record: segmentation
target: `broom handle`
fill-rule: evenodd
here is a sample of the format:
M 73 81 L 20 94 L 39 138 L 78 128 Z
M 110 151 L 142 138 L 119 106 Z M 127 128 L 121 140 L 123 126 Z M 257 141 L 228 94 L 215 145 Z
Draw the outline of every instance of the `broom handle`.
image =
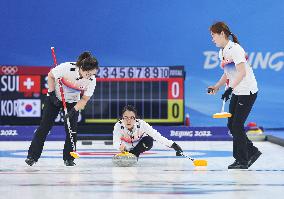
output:
M 223 100 L 222 104 L 221 113 L 225 112 L 224 111 L 225 105 L 225 100 Z
M 225 112 L 224 111 L 225 105 L 226 102 L 225 101 L 225 98 L 222 103 L 221 113 Z M 227 79 L 225 86 L 225 92 L 229 86 L 229 80 Z
M 193 158 L 182 153 L 181 155 L 186 158 L 191 159 L 189 160 L 194 161 L 194 158 Z
M 65 116 L 67 114 L 67 110 L 65 98 L 62 84 L 61 79 L 58 79 L 59 88 L 62 100 L 63 107 L 64 113 Z M 68 117 L 66 120 L 68 131 L 70 137 L 71 145 L 72 143 L 72 148 L 73 152 L 76 151 L 76 148 L 72 134 L 72 131 L 69 119 Z M 51 50 L 54 63 L 54 67 L 58 66 L 57 65 L 57 61 L 54 47 L 51 47 Z
M 64 94 L 63 87 L 61 80 L 62 79 L 58 79 L 59 88 L 62 100 L 63 108 L 65 117 L 67 113 L 67 110 L 65 98 Z M 71 143 L 72 145 L 72 149 L 74 153 L 76 151 L 76 149 L 72 133 L 74 132 L 72 131 L 69 119 L 69 117 L 66 118 L 66 122 L 68 130 L 68 131 L 70 138 Z M 75 131 L 74 133 L 76 133 Z

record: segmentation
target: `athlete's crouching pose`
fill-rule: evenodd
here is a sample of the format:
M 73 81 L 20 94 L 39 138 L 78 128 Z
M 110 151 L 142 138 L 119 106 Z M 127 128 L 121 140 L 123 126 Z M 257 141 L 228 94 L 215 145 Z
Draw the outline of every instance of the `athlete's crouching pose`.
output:
M 117 122 L 114 127 L 113 134 L 113 146 L 117 149 L 123 152 L 127 151 L 133 154 L 138 158 L 140 154 L 151 149 L 153 145 L 153 141 L 155 140 L 168 147 L 173 148 L 176 152 L 176 156 L 181 156 L 183 152 L 180 146 L 171 140 L 169 140 L 161 135 L 161 134 L 146 122 L 141 119 L 137 119 L 137 112 L 134 106 L 128 105 L 122 110 L 122 119 Z

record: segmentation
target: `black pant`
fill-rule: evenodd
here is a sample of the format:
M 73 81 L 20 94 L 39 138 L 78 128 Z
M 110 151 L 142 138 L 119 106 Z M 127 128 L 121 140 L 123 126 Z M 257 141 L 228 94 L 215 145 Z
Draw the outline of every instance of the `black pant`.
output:
M 229 111 L 232 115 L 232 117 L 228 119 L 228 123 L 227 125 L 233 137 L 233 157 L 239 162 L 243 163 L 247 163 L 249 159 L 254 153 L 258 151 L 258 150 L 248 138 L 245 132 L 244 125 L 245 122 L 250 112 L 257 97 L 257 93 L 253 94 L 247 95 L 234 95 L 233 93 L 231 100 L 230 99 Z
M 42 118 L 40 124 L 40 125 L 35 132 L 34 135 L 33 139 L 29 148 L 28 155 L 28 157 L 31 157 L 37 161 L 40 157 L 43 149 L 44 143 L 49 132 L 54 124 L 54 122 L 60 110 L 63 110 L 63 105 L 57 106 L 56 106 L 51 102 L 49 97 L 47 96 L 45 99 Z M 70 154 L 73 150 L 67 125 L 65 122 L 65 129 L 66 135 L 64 147 L 63 152 L 63 160 L 72 160 L 74 159 Z M 73 132 L 77 132 L 77 126 L 78 114 L 75 114 L 75 116 L 71 118 L 69 118 L 71 128 Z M 66 103 L 67 109 L 68 111 L 74 107 L 76 103 Z M 72 133 L 73 139 L 76 148 L 77 135 L 76 133 Z
M 150 136 L 146 136 L 144 137 L 143 137 L 135 147 L 129 151 L 129 152 L 133 154 L 137 157 L 139 157 L 140 154 L 151 149 L 153 146 L 153 141 L 154 141 L 152 137 Z

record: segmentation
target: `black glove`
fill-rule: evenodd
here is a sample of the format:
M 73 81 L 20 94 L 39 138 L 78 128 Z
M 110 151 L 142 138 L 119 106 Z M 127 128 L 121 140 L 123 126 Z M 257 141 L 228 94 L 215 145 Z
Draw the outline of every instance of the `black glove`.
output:
M 56 96 L 55 91 L 51 91 L 53 92 L 48 92 L 49 96 L 49 98 L 52 104 L 58 107 L 58 105 L 59 107 L 61 102 Z
M 79 111 L 76 111 L 74 107 L 64 116 L 64 120 L 66 120 L 67 118 L 71 118 Z
M 223 94 L 221 98 L 221 99 L 226 101 L 230 99 L 230 95 L 232 94 L 233 88 L 229 87 Z
M 176 156 L 182 156 L 183 152 L 183 151 L 179 145 L 174 142 L 171 147 L 172 148 L 176 151 Z
M 207 88 L 207 93 L 213 93 L 214 89 L 210 87 L 211 88 Z

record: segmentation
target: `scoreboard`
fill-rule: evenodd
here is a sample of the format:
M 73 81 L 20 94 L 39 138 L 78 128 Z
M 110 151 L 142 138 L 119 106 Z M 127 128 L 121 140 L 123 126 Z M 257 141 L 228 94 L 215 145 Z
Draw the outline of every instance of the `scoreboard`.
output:
M 184 66 L 165 66 L 161 67 L 147 66 L 109 66 L 105 67 L 101 67 L 97 75 L 97 84 L 94 94 L 84 110 L 80 113 L 79 124 L 108 124 L 115 123 L 120 116 L 124 106 L 128 104 L 134 105 L 137 109 L 139 117 L 151 123 L 168 124 L 182 124 L 184 120 Z M 47 90 L 47 74 L 51 68 L 47 67 L 15 66 L 0 66 L 0 92 L 1 90 L 0 101 L 1 125 L 39 125 L 41 117 L 41 109 Z M 59 123 L 63 121 L 61 113 L 55 121 Z
M 0 117 L 1 115 L 0 125 L 39 125 L 41 115 L 42 103 L 44 99 L 47 92 L 47 74 L 50 70 L 50 67 L 41 67 L 19 66 L 0 66 Z M 57 122 L 61 119 L 58 117 Z
M 114 123 L 121 116 L 121 112 L 124 106 L 130 104 L 136 107 L 139 117 L 150 123 L 183 123 L 184 119 L 184 66 L 171 66 L 167 67 L 101 67 L 98 73 L 96 89 L 92 98 L 85 111 L 85 123 Z

